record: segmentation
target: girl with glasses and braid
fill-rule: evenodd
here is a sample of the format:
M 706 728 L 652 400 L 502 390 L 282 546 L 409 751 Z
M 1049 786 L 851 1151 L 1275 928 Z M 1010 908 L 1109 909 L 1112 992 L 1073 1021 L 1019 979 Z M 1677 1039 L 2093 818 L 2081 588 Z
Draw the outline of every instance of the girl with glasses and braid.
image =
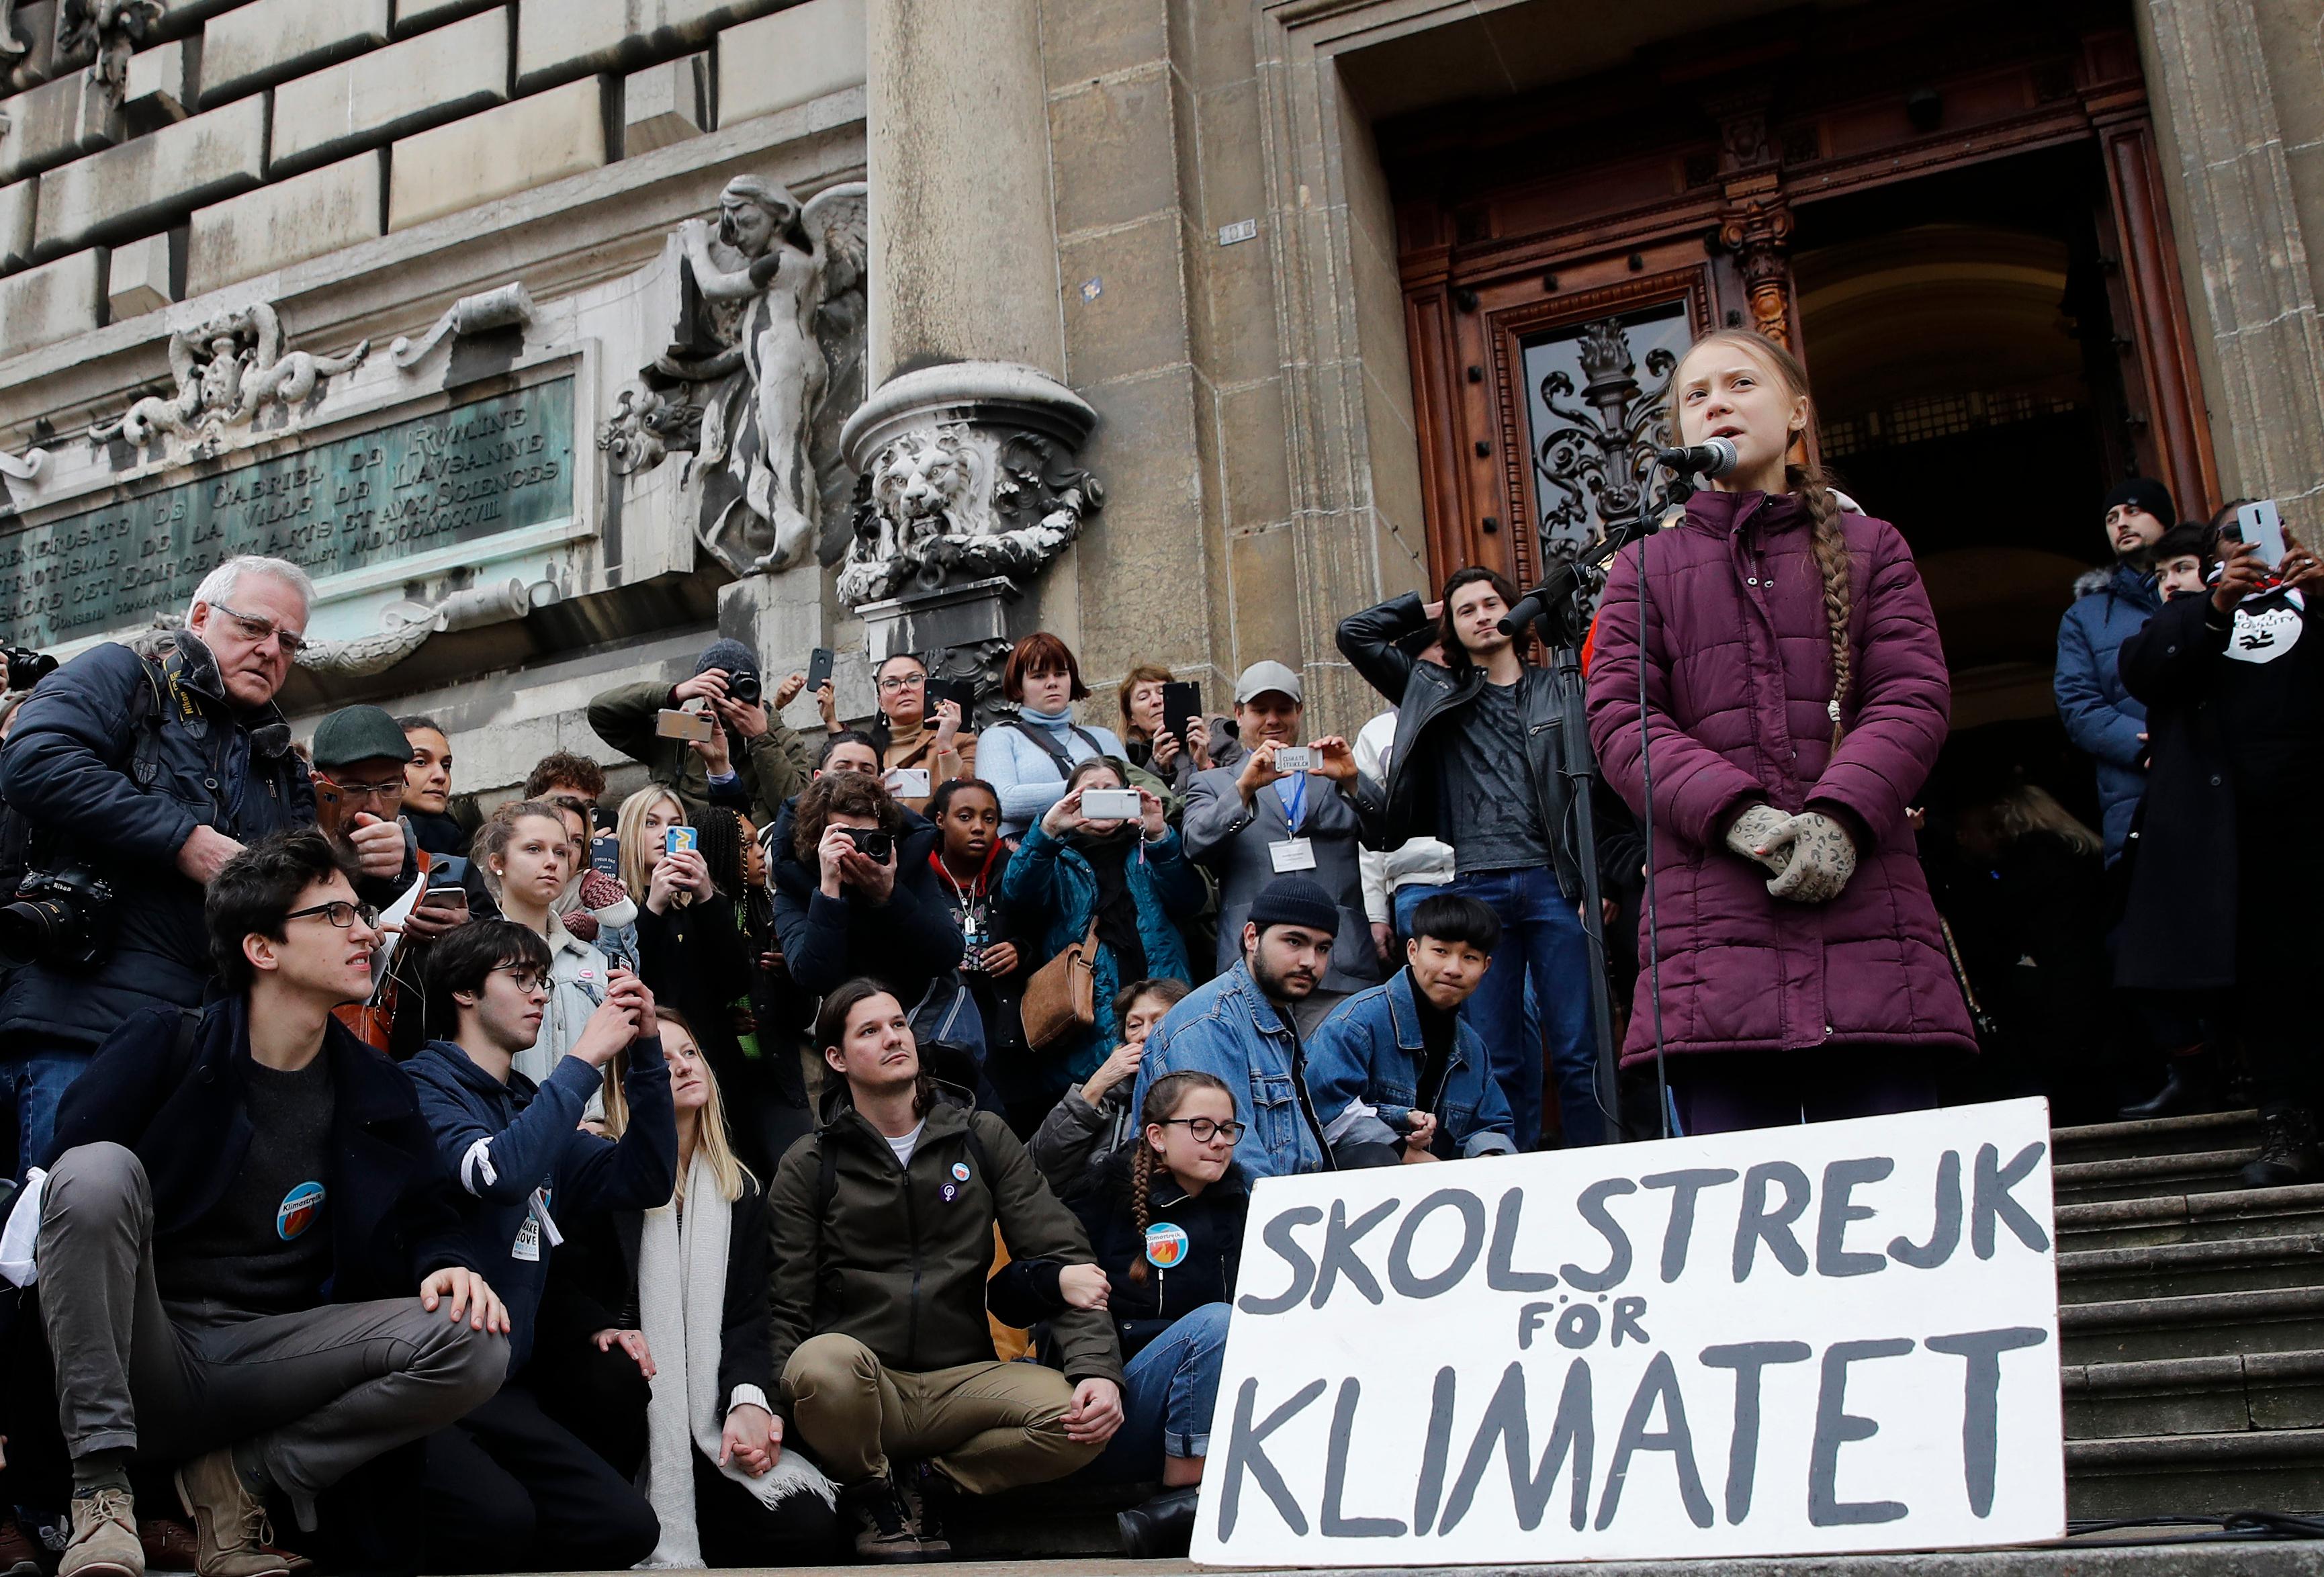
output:
M 1673 372 L 1672 442 L 1729 441 L 1738 460 L 1655 533 L 1616 557 L 1599 614 L 1588 680 L 1589 725 L 1608 783 L 1650 822 L 1657 970 L 1641 972 L 1624 1058 L 1633 1064 L 1655 1058 L 1658 1021 L 1680 1126 L 1693 1134 L 1934 1107 L 1942 1061 L 1977 1049 L 1905 817 L 1948 733 L 1950 679 L 1929 600 L 1904 537 L 1839 495 L 1804 447 L 1813 420 L 1806 376 L 1790 352 L 1751 331 L 1721 329 L 1698 341 Z

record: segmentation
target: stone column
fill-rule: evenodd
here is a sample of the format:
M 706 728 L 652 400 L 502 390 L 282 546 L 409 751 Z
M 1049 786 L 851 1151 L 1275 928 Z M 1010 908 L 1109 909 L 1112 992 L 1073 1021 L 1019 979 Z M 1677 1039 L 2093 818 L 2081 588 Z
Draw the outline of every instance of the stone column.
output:
M 1048 124 L 1037 0 L 871 0 L 868 20 L 868 178 L 871 188 L 869 383 L 875 389 L 900 372 L 941 362 L 973 359 L 1020 364 L 1062 380 L 1065 373 L 1050 169 Z
M 2214 429 L 2228 438 L 2225 486 L 2244 494 L 2296 500 L 2324 493 L 2324 335 L 2253 0 L 2143 0 L 2137 13 L 2143 61 L 2159 115 L 2165 116 L 2175 144 L 2180 242 L 2192 246 L 2209 312 L 2219 387 L 2213 389 Z

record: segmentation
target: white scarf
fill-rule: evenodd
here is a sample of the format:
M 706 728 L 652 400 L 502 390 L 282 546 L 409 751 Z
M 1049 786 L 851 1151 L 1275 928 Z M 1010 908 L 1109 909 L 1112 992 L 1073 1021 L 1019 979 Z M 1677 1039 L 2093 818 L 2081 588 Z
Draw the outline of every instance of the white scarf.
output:
M 643 1213 L 639 1270 L 640 1324 L 657 1367 L 648 1412 L 649 1447 L 641 1485 L 660 1523 L 660 1541 L 641 1568 L 697 1568 L 704 1565 L 697 1532 L 691 1451 L 717 1462 L 727 1403 L 718 1385 L 733 1206 L 698 1149 L 687 1171 L 683 1223 L 674 1203 Z M 808 1491 L 835 1505 L 835 1486 L 798 1450 L 785 1450 L 769 1473 L 754 1480 L 731 1461 L 718 1470 L 770 1508 L 790 1494 Z

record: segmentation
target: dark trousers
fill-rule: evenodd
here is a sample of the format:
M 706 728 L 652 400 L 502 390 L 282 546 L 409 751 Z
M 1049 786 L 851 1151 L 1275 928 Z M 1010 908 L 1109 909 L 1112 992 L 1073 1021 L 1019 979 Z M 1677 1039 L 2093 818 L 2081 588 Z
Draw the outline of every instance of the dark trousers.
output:
M 787 1496 L 771 1508 L 763 1505 L 752 1492 L 724 1476 L 697 1449 L 693 1454 L 696 1530 L 705 1563 L 713 1567 L 758 1567 L 843 1562 L 838 1514 L 817 1495 L 804 1492 Z
M 1683 1134 L 1720 1133 L 1932 1109 L 1939 1104 L 1935 1064 L 1927 1054 L 1906 1047 L 1865 1045 L 1825 1047 L 1802 1052 L 1692 1053 L 1668 1058 L 1668 1077 Z
M 429 1572 L 544 1572 L 626 1569 L 650 1554 L 659 1539 L 659 1523 L 642 1496 L 588 1446 L 547 1416 L 530 1389 L 511 1384 L 458 1422 L 428 1438 L 422 1484 Z

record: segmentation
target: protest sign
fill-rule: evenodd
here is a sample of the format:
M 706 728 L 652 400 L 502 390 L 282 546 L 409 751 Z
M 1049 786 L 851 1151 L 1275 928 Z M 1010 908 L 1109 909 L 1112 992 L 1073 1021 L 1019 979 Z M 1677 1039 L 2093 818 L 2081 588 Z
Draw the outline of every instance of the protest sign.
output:
M 1267 1180 L 1254 1189 L 1197 1522 L 1194 1558 L 1206 1563 L 1378 1565 L 1838 1552 L 1995 1545 L 2063 1536 L 2065 1513 L 2048 1114 L 2045 1102 L 2026 1100 L 1906 1115 L 1511 1157 Z

